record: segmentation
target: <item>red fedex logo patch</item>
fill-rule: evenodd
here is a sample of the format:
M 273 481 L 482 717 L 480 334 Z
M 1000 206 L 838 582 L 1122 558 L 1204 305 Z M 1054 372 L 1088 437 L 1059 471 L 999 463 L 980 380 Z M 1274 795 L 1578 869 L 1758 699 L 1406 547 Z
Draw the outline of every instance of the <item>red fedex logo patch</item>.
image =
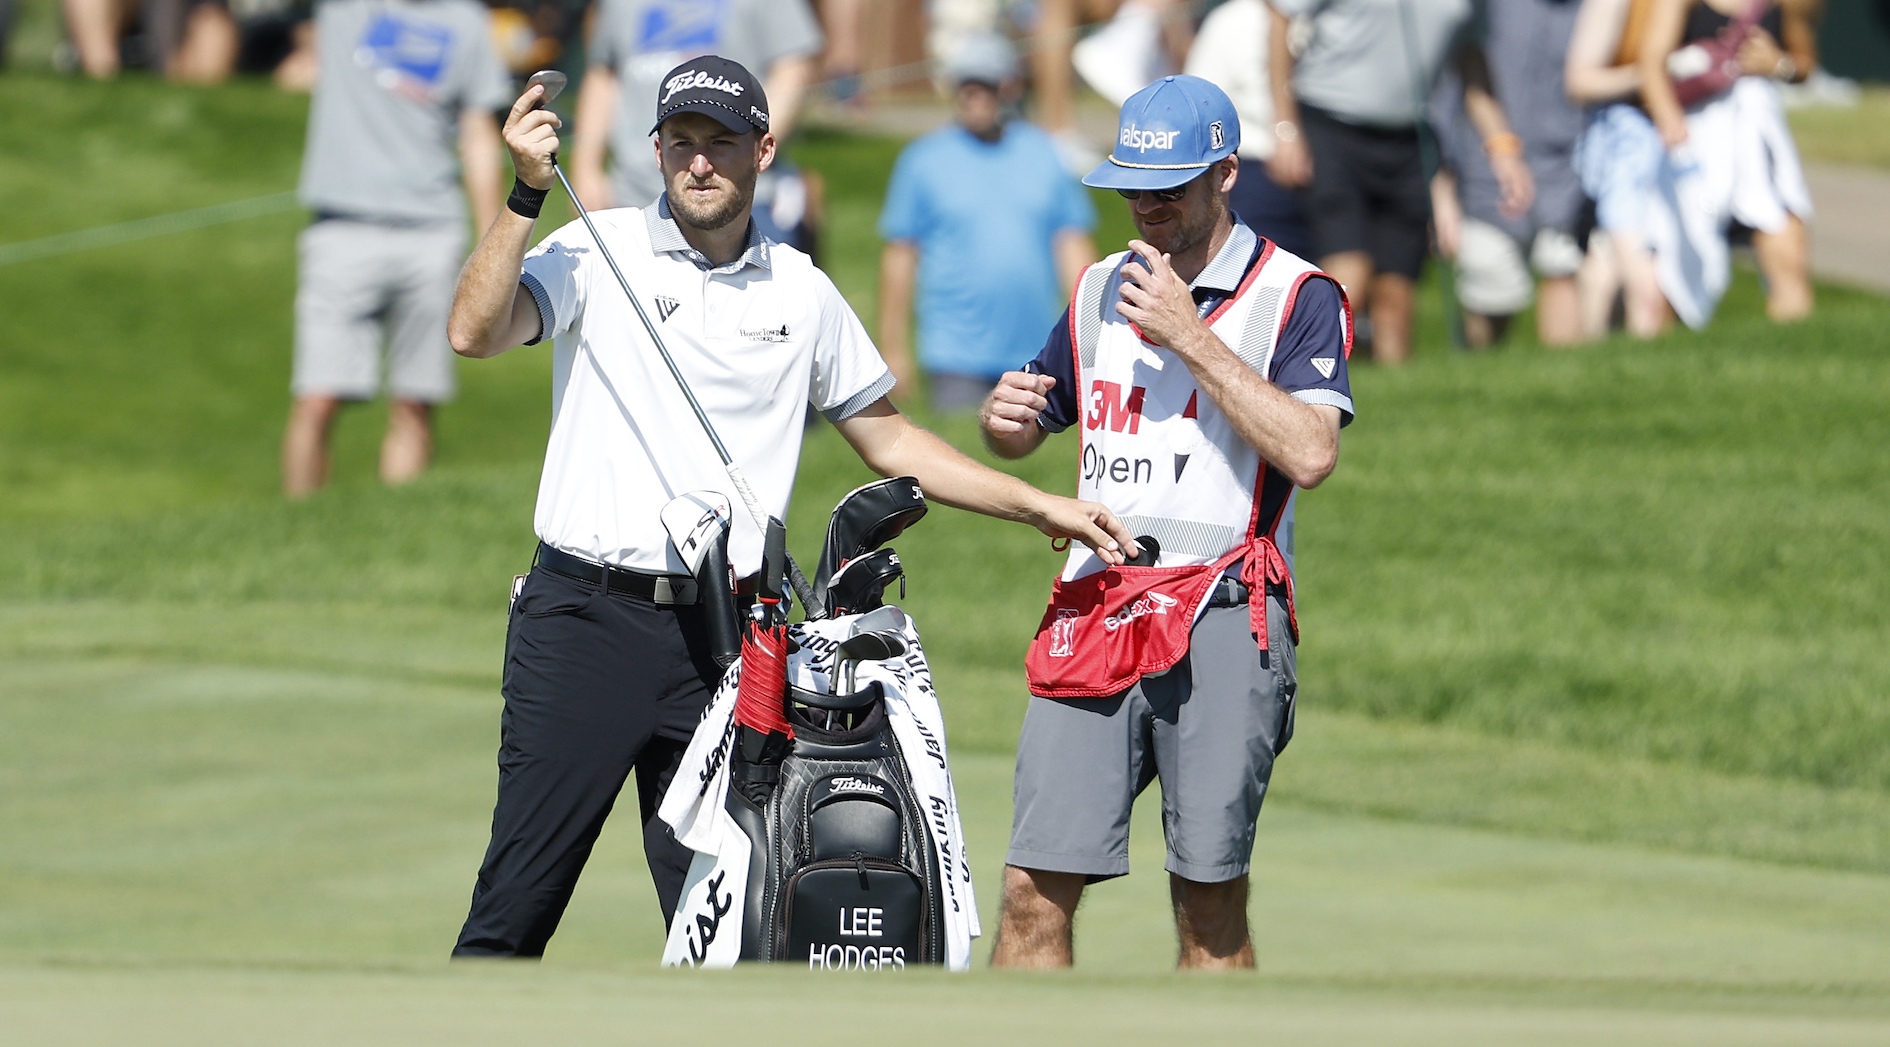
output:
M 1140 386 L 1130 386 L 1125 397 L 1123 385 L 1116 382 L 1099 380 L 1092 383 L 1089 410 L 1085 418 L 1085 428 L 1092 430 L 1101 429 L 1106 423 L 1111 431 L 1118 432 L 1138 433 L 1143 411 L 1146 389 Z

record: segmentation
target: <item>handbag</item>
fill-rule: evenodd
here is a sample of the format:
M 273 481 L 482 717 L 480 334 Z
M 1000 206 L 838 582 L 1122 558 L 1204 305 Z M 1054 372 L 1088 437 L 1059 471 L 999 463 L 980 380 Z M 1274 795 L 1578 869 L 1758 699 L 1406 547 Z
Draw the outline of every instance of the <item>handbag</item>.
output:
M 1728 91 L 1743 74 L 1737 59 L 1738 52 L 1752 29 L 1764 16 L 1771 5 L 1771 0 L 1750 0 L 1746 8 L 1714 37 L 1690 43 L 1673 51 L 1667 58 L 1666 68 L 1681 107 L 1689 107 Z

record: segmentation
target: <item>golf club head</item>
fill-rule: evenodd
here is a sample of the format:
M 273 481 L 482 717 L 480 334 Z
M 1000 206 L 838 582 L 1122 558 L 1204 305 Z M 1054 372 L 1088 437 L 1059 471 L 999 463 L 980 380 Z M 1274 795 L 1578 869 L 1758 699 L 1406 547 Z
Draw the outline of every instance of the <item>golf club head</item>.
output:
M 907 626 L 907 616 L 897 605 L 883 605 L 877 609 L 860 615 L 851 624 L 852 634 L 880 631 L 889 631 L 903 634 Z
M 543 86 L 545 93 L 539 104 L 540 107 L 547 106 L 565 89 L 569 81 L 565 73 L 555 70 L 542 70 L 532 74 L 525 85 L 527 91 L 534 86 Z
M 718 491 L 700 490 L 681 495 L 667 503 L 660 513 L 660 518 L 678 555 L 691 576 L 696 575 L 718 532 L 727 532 L 730 526 L 731 506 L 728 498 Z
M 848 638 L 839 645 L 838 654 L 842 661 L 878 661 L 902 656 L 906 650 L 904 638 L 897 633 L 889 631 L 876 631 L 857 634 Z

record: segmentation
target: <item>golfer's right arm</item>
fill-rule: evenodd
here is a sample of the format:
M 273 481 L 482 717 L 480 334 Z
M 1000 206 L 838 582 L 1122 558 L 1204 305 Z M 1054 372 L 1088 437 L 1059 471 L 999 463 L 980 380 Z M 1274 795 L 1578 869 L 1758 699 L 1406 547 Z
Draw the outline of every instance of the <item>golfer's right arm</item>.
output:
M 542 323 L 536 303 L 518 281 L 535 221 L 507 207 L 502 208 L 476 247 L 459 277 L 448 325 L 448 338 L 456 354 L 473 358 L 491 357 L 539 336 Z M 549 190 L 556 182 L 552 159 L 558 147 L 556 132 L 562 123 L 555 113 L 535 108 L 545 92 L 543 86 L 534 85 L 512 105 L 502 132 L 519 181 L 535 189 Z

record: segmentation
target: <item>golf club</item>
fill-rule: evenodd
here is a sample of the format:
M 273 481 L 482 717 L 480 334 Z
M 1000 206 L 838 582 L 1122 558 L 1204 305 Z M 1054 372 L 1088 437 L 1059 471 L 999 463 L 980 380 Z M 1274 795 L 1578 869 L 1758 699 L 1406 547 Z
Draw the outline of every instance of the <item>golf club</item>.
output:
M 769 518 L 687 383 L 649 317 L 616 262 L 564 172 L 554 151 L 551 158 L 554 172 L 566 191 L 604 260 L 628 299 L 635 313 L 721 460 L 732 483 L 758 528 L 766 535 Z M 787 573 L 809 619 L 825 618 L 825 612 L 803 572 L 790 554 L 786 558 Z M 546 106 L 568 86 L 568 75 L 555 70 L 540 70 L 528 79 L 526 89 L 536 86 L 544 87 L 544 96 L 534 108 Z

